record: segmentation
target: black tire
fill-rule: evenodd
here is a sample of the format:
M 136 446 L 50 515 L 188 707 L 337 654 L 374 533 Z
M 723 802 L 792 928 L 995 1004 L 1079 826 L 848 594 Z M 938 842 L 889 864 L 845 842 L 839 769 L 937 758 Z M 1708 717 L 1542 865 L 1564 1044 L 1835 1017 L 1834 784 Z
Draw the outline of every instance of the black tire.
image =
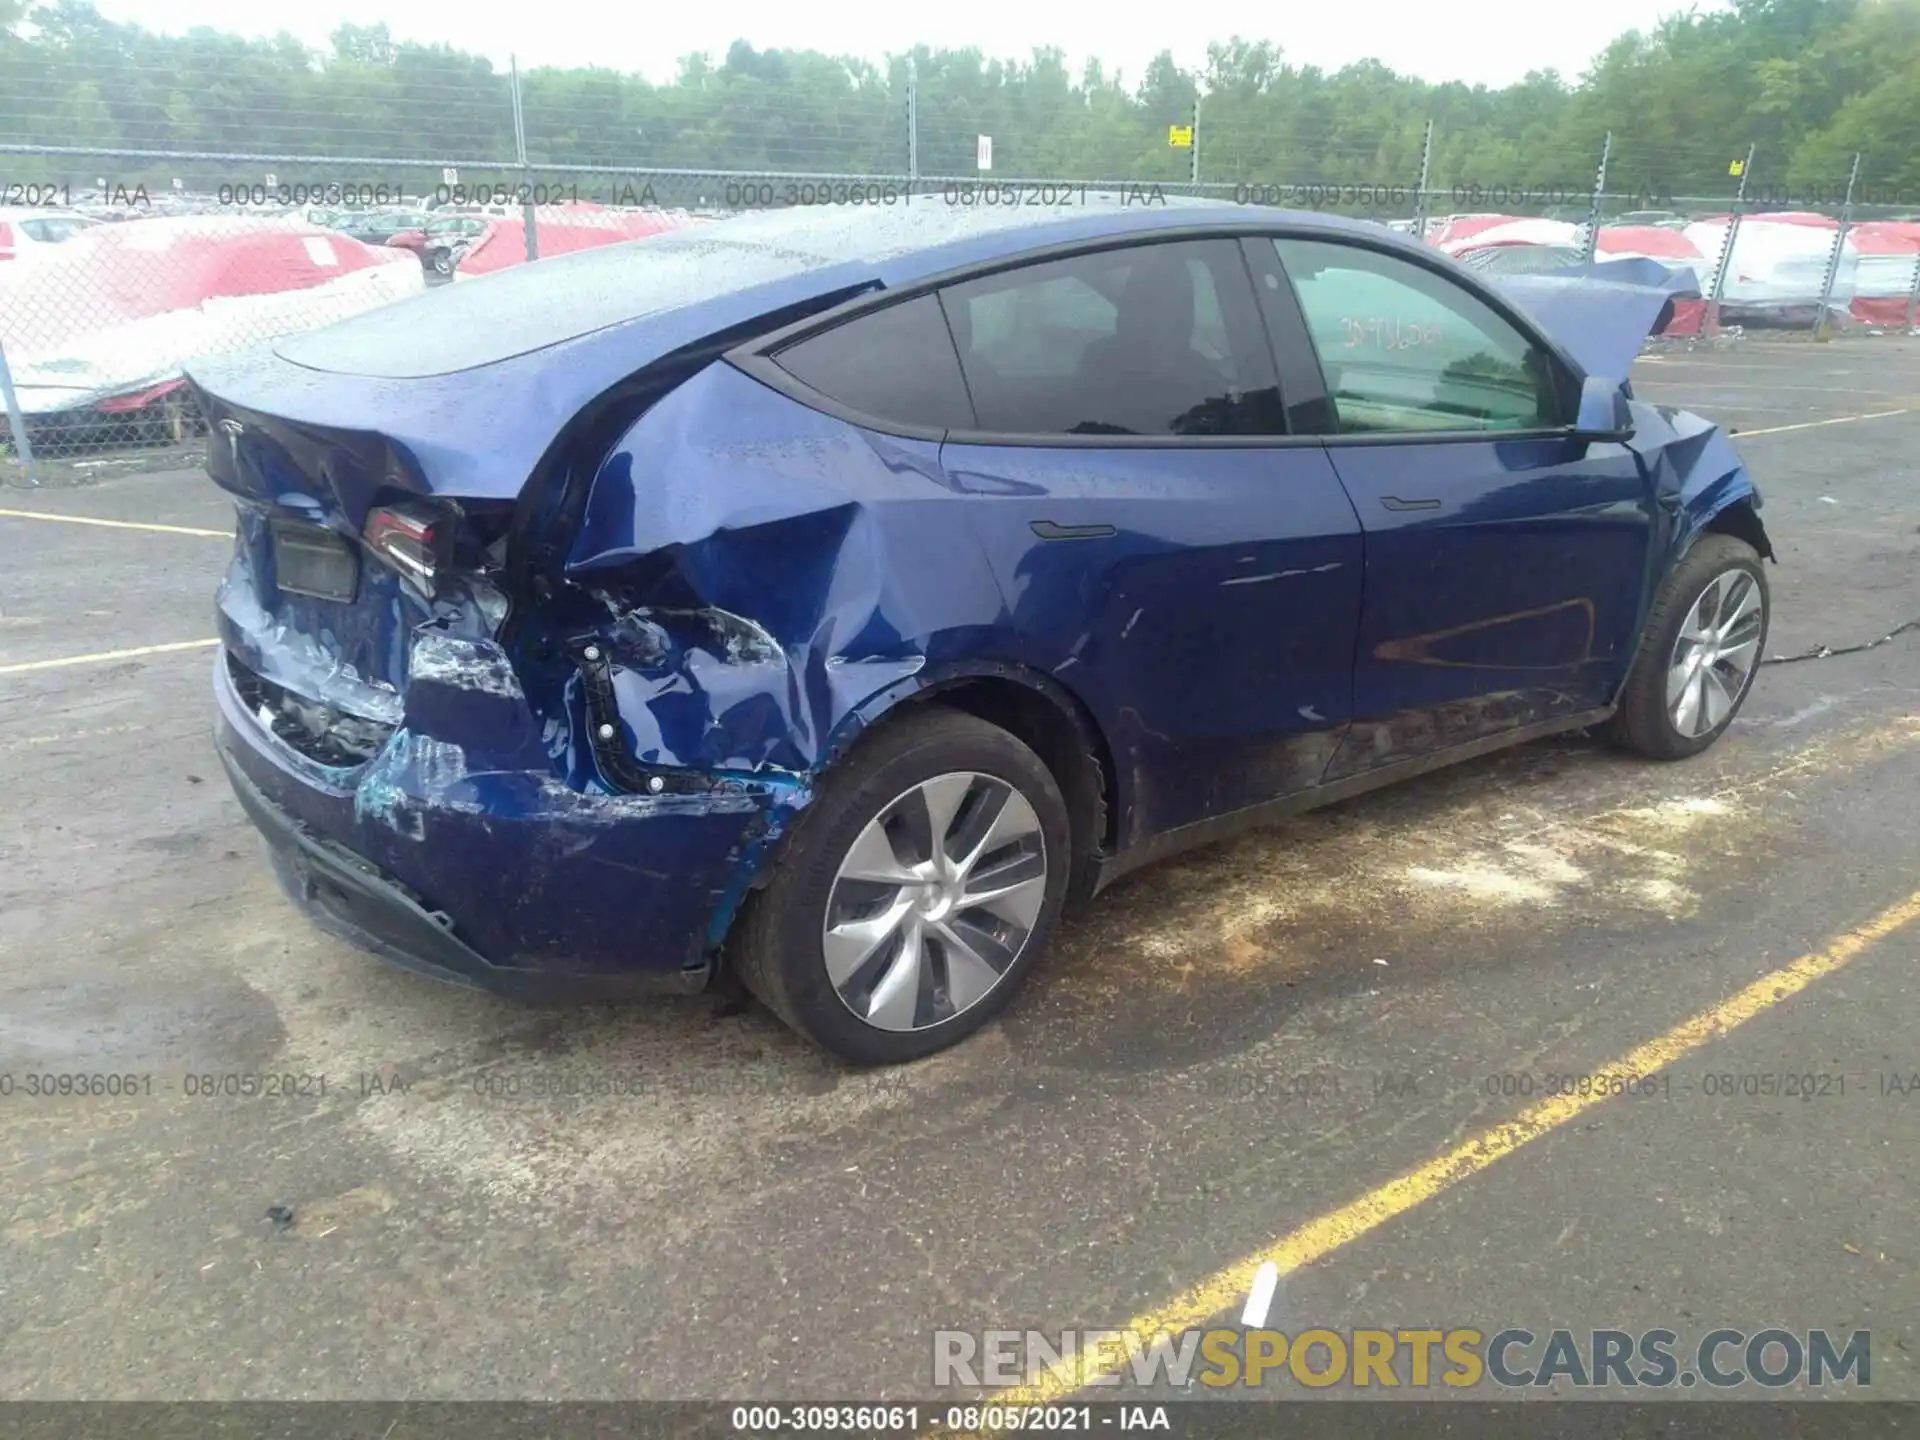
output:
M 1728 534 L 1710 533 L 1701 537 L 1670 572 L 1651 609 L 1640 649 L 1607 734 L 1613 742 L 1653 760 L 1680 760 L 1702 753 L 1722 735 L 1741 708 L 1764 659 L 1771 618 L 1771 592 L 1759 554 L 1744 541 Z M 1666 691 L 1669 664 L 1683 624 L 1709 584 L 1732 569 L 1751 575 L 1761 598 L 1761 619 L 1754 662 L 1722 722 L 1699 735 L 1684 735 L 1669 714 Z
M 828 771 L 773 864 L 770 881 L 750 897 L 730 943 L 731 964 L 748 990 L 792 1028 L 847 1062 L 863 1065 L 897 1064 L 920 1058 L 951 1046 L 984 1026 L 1010 1001 L 1045 948 L 1057 923 L 1072 869 L 1069 815 L 1055 778 L 1033 750 L 1004 730 L 961 711 L 930 704 L 886 722 L 840 763 Z M 822 936 L 827 906 L 841 862 L 867 825 L 897 798 L 926 780 L 955 771 L 972 771 L 1003 781 L 1026 799 L 1039 821 L 1047 861 L 1043 903 L 1026 942 L 995 987 L 973 1005 L 942 1021 L 914 1030 L 881 1030 L 854 1013 L 828 978 Z

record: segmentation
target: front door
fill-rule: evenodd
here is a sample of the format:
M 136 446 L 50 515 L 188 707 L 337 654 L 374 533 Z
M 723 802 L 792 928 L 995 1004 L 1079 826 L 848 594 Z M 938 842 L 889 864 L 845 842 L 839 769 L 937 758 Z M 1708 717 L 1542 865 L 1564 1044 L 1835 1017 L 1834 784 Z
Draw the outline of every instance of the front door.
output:
M 1279 324 L 1276 345 L 1310 345 L 1326 383 L 1327 450 L 1365 532 L 1365 594 L 1354 661 L 1354 724 L 1326 777 L 1335 779 L 1610 704 L 1631 663 L 1648 583 L 1648 550 L 1653 518 L 1651 486 L 1636 457 L 1623 444 L 1577 441 L 1569 433 L 1577 389 L 1563 364 L 1525 328 L 1444 270 L 1356 242 L 1283 238 L 1274 243 L 1305 331 Z

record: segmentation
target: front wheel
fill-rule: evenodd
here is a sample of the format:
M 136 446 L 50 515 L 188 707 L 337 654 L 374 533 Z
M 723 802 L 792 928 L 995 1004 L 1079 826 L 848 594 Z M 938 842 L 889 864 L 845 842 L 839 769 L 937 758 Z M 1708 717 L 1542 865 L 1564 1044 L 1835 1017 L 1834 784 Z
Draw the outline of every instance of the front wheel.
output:
M 1703 535 L 1668 576 L 1650 613 L 1644 639 L 1611 727 L 1614 740 L 1651 759 L 1684 759 L 1705 750 L 1728 728 L 1748 693 L 1763 658 L 1770 621 L 1770 589 L 1758 554 L 1749 544 L 1728 534 Z
M 746 988 L 789 1024 L 842 1059 L 859 1064 L 901 1063 L 942 1050 L 982 1027 L 1007 1003 L 1043 950 L 1059 915 L 1071 867 L 1068 812 L 1054 777 L 1037 755 L 1011 734 L 964 712 L 936 706 L 891 721 L 824 778 L 763 890 L 753 895 L 735 938 L 735 962 Z

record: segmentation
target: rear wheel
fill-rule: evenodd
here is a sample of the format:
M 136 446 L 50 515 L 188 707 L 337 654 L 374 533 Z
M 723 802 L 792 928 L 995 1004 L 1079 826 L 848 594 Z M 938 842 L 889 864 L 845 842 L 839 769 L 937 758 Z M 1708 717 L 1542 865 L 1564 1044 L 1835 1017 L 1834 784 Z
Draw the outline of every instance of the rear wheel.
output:
M 1613 721 L 1611 737 L 1628 748 L 1654 759 L 1684 759 L 1705 750 L 1727 729 L 1745 699 L 1762 660 L 1770 622 L 1770 592 L 1758 553 L 1744 541 L 1716 532 L 1702 537 L 1672 571 L 1654 604 L 1640 652 Z
M 982 1027 L 1009 1001 L 1046 945 L 1060 912 L 1070 870 L 1068 815 L 1053 774 L 1027 746 L 1004 730 L 962 712 L 936 707 L 892 721 L 824 779 L 765 887 L 753 897 L 735 938 L 735 963 L 746 987 L 797 1030 L 845 1060 L 865 1064 L 904 1062 L 942 1050 Z

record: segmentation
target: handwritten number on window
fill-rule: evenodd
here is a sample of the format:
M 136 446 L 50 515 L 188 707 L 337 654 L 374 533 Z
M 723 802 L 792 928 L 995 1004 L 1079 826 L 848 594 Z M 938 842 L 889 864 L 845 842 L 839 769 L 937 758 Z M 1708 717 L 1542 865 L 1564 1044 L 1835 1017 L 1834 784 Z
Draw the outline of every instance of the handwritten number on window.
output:
M 1369 344 L 1376 348 L 1392 351 L 1439 345 L 1442 340 L 1442 326 L 1440 322 L 1425 324 L 1388 317 L 1368 317 L 1364 318 L 1344 318 L 1340 321 L 1345 337 L 1346 348 L 1350 349 Z

